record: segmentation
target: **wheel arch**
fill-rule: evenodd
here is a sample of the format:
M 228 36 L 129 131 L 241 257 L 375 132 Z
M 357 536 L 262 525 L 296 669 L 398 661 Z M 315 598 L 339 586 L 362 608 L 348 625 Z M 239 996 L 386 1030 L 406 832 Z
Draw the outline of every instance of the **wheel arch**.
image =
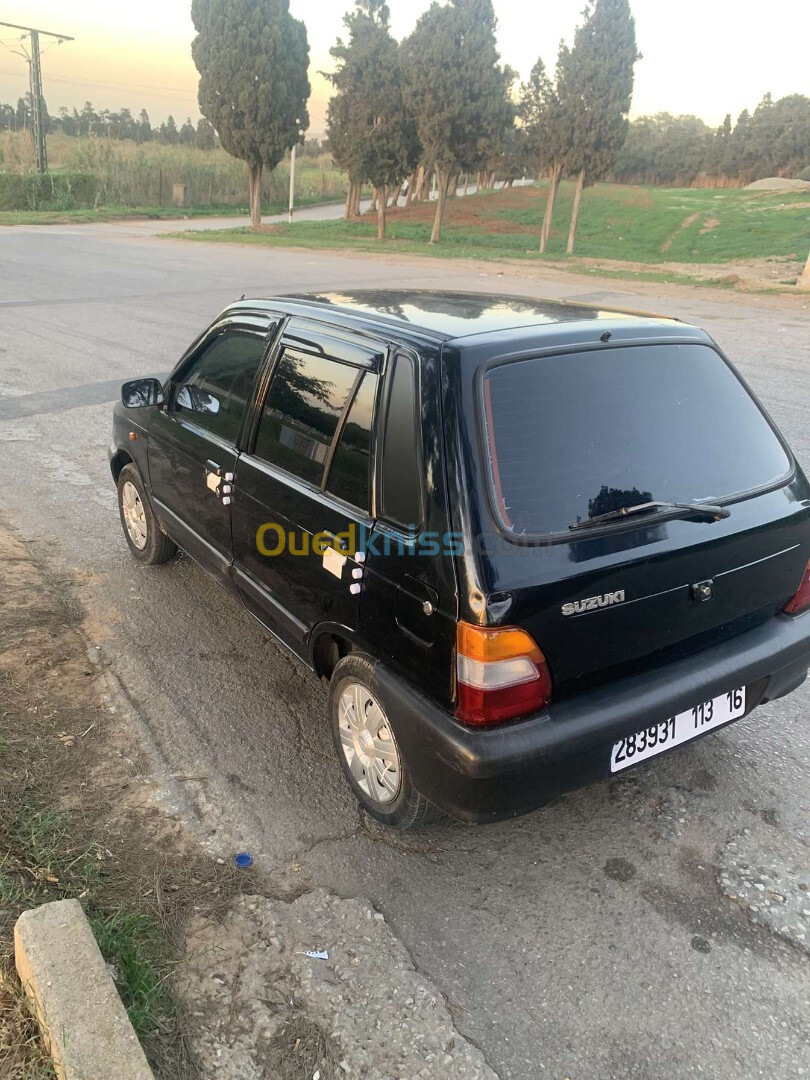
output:
M 317 676 L 329 680 L 336 665 L 345 656 L 360 649 L 355 632 L 349 627 L 337 624 L 319 624 L 312 632 L 310 643 L 310 663 Z
M 114 482 L 117 484 L 121 472 L 126 465 L 135 463 L 133 457 L 123 449 L 117 449 L 115 453 L 110 457 L 110 468 Z

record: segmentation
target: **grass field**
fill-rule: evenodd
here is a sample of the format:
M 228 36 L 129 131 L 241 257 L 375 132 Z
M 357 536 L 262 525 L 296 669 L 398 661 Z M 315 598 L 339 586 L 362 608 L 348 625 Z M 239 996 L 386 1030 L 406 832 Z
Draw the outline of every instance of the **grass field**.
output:
M 598 184 L 584 193 L 575 253 L 579 257 L 640 263 L 654 268 L 658 263 L 714 264 L 771 257 L 804 259 L 810 246 L 810 196 L 805 193 L 777 193 L 739 190 L 679 189 Z M 376 219 L 370 216 L 353 221 L 311 222 L 268 226 L 257 232 L 247 228 L 182 234 L 191 240 L 218 240 L 268 245 L 398 252 L 449 257 L 539 259 L 538 238 L 546 197 L 544 185 L 449 199 L 441 243 L 430 247 L 428 242 L 435 205 L 425 204 L 389 213 L 388 237 L 382 244 L 376 240 Z M 564 258 L 573 184 L 562 184 L 547 258 Z
M 94 198 L 45 207 L 44 213 L 95 211 L 123 217 L 127 211 L 150 212 L 170 207 L 173 184 L 187 184 L 192 213 L 223 213 L 231 206 L 234 212 L 248 212 L 248 185 L 246 165 L 219 148 L 207 151 L 187 147 L 98 138 L 72 138 L 58 133 L 48 136 L 49 168 L 53 174 L 71 173 L 93 178 Z M 310 157 L 300 152 L 296 162 L 296 200 L 300 205 L 345 197 L 348 181 L 333 165 L 329 154 Z M 1 132 L 0 137 L 0 173 L 30 175 L 34 168 L 33 145 L 28 133 Z M 287 205 L 289 185 L 289 159 L 264 176 L 264 212 Z M 0 224 L 20 223 L 9 216 L 26 210 L 31 203 L 11 204 L 0 215 Z M 24 223 L 44 223 L 45 218 L 36 216 Z

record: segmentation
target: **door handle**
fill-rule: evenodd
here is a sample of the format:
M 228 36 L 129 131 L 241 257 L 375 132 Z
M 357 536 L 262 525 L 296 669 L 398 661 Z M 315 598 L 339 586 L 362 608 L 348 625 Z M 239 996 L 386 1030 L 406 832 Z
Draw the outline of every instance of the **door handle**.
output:
M 206 473 L 225 480 L 226 483 L 232 483 L 234 479 L 234 472 L 223 471 L 222 467 L 217 463 L 210 459 L 205 463 Z
M 343 541 L 338 539 L 330 530 L 323 530 L 323 536 L 330 542 L 330 546 L 334 547 L 335 550 L 342 554 L 346 554 L 345 550 L 343 546 Z

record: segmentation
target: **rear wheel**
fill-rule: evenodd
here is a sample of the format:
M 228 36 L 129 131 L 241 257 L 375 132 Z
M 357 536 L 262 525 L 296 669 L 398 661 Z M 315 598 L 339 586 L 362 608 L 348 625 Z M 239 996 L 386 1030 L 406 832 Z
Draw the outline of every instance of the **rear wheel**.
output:
M 124 534 L 132 555 L 140 562 L 146 565 L 156 565 L 168 561 L 176 552 L 176 545 L 161 529 L 147 498 L 139 471 L 134 464 L 128 464 L 121 470 L 118 480 L 118 494 L 119 510 Z
M 386 825 L 402 830 L 425 824 L 435 819 L 440 811 L 414 788 L 409 768 L 400 750 L 379 695 L 373 661 L 365 655 L 351 653 L 337 664 L 331 677 L 329 701 L 330 724 L 339 759 L 345 775 L 357 799 L 370 816 Z

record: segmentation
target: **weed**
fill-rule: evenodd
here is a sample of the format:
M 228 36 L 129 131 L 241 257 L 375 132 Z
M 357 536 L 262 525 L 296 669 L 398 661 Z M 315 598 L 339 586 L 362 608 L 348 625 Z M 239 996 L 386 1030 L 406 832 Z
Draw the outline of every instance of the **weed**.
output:
M 171 943 L 165 930 L 154 916 L 120 907 L 112 913 L 91 918 L 91 925 L 99 947 L 107 962 L 137 1034 L 144 1041 L 167 1031 L 167 1021 L 175 1016 L 176 1004 L 166 983 L 173 970 Z

